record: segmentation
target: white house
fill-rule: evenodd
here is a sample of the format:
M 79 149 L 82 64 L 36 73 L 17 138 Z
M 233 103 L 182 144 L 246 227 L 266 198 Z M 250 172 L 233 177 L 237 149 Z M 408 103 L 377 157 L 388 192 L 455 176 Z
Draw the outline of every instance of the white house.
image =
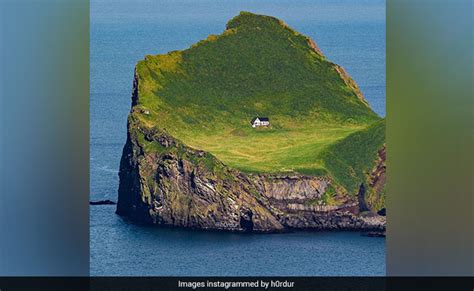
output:
M 269 119 L 268 117 L 256 117 L 252 119 L 251 122 L 252 127 L 267 126 L 271 125 L 270 124 Z

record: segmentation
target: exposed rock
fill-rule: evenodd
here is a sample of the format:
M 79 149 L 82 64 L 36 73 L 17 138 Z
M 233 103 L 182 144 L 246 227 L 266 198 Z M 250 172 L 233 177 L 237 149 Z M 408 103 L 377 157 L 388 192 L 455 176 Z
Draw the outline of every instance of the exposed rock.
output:
M 355 81 L 349 76 L 345 70 L 345 69 L 338 65 L 335 65 L 335 69 L 342 79 L 347 86 L 354 91 L 358 99 L 362 102 L 368 107 L 370 106 L 360 90 Z
M 314 41 L 314 40 L 308 37 L 307 40 L 308 43 L 313 50 L 318 54 L 322 56 L 324 56 L 322 52 L 315 42 Z
M 364 183 L 362 183 L 359 188 L 358 195 L 359 211 L 362 212 L 368 211 L 370 210 L 368 206 L 367 205 L 365 196 L 366 192 L 366 189 Z
M 377 214 L 382 216 L 386 216 L 386 208 L 383 208 L 377 212 Z
M 378 152 L 378 156 L 376 161 L 375 166 L 370 175 L 369 184 L 370 182 L 369 186 L 375 190 L 376 192 L 380 194 L 383 190 L 385 186 L 386 182 L 386 148 L 384 145 Z
M 364 194 L 364 198 L 367 207 L 381 215 L 385 216 L 385 207 L 384 209 L 385 201 L 386 169 L 386 149 L 385 144 L 378 152 L 374 167 L 370 173 L 367 178 L 367 188 Z
M 117 204 L 113 201 L 109 200 L 101 200 L 97 201 L 90 201 L 89 204 L 92 205 L 113 205 Z
M 253 182 L 255 183 L 259 192 L 263 193 L 266 197 L 278 200 L 296 200 L 320 198 L 330 183 L 329 179 L 325 177 L 314 177 L 299 175 L 286 176 L 264 175 L 256 175 Z
M 371 231 L 367 232 L 363 232 L 362 234 L 363 236 L 372 237 L 386 237 L 386 232 L 384 231 Z

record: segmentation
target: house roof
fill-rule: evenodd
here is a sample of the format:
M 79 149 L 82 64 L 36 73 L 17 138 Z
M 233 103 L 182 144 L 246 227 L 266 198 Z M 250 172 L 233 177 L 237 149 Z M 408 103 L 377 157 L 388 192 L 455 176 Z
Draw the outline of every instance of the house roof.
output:
M 251 124 L 252 124 L 257 120 L 255 119 L 259 119 L 261 121 L 269 121 L 269 118 L 267 117 L 255 117 L 251 120 Z

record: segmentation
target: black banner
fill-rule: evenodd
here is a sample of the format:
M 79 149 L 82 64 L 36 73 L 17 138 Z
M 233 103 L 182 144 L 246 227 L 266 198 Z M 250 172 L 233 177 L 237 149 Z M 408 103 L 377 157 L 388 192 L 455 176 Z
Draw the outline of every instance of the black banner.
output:
M 207 290 L 305 290 L 356 291 L 413 290 L 428 291 L 446 290 L 450 291 L 463 290 L 470 291 L 474 290 L 474 279 L 470 277 L 0 277 L 0 291 L 60 291 L 82 291 L 86 290 L 97 291 L 150 291 L 177 290 L 182 291 Z

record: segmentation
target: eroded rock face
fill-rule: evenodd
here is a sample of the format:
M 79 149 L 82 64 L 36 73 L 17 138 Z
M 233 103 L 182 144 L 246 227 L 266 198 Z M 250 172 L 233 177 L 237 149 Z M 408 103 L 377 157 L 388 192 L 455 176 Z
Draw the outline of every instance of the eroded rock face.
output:
M 382 193 L 384 190 L 386 182 L 386 148 L 384 145 L 378 152 L 378 154 L 375 166 L 370 175 L 368 183 L 371 188 L 378 194 Z
M 264 201 L 260 201 L 251 194 L 256 192 L 255 187 L 240 177 L 238 172 L 230 170 L 207 153 L 192 150 L 181 145 L 164 133 L 140 132 L 129 130 L 128 138 L 121 161 L 119 196 L 117 213 L 137 221 L 165 225 L 206 229 L 217 229 L 237 231 L 278 231 L 284 228 L 275 217 L 265 206 Z M 158 144 L 161 148 L 161 152 L 146 152 L 135 136 L 142 133 L 149 142 Z
M 374 167 L 370 173 L 368 173 L 367 178 L 366 184 L 361 184 L 359 190 L 358 194 L 359 206 L 360 211 L 370 211 L 374 212 L 381 213 L 380 215 L 385 216 L 385 210 L 381 212 L 380 211 L 385 208 L 385 194 L 386 172 L 386 149 L 385 144 L 378 152 Z
M 281 175 L 257 175 L 254 181 L 259 191 L 269 198 L 272 198 L 278 200 L 296 200 L 315 199 L 320 198 L 325 191 L 330 182 L 326 177 L 312 177 L 300 175 L 285 176 Z
M 129 120 L 127 141 L 123 151 L 119 173 L 120 181 L 117 213 L 137 222 L 200 229 L 224 230 L 243 232 L 276 232 L 291 229 L 343 229 L 380 230 L 385 228 L 385 218 L 380 216 L 366 217 L 358 215 L 357 201 L 349 201 L 339 206 L 316 206 L 307 204 L 322 196 L 332 181 L 326 177 L 313 177 L 298 175 L 287 176 L 283 175 L 249 175 L 227 167 L 207 152 L 190 149 L 164 132 L 157 130 L 146 130 L 136 125 L 132 117 Z

